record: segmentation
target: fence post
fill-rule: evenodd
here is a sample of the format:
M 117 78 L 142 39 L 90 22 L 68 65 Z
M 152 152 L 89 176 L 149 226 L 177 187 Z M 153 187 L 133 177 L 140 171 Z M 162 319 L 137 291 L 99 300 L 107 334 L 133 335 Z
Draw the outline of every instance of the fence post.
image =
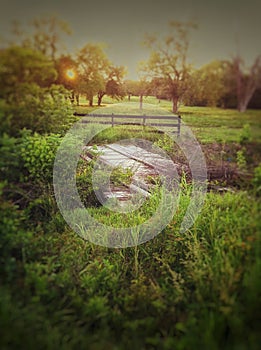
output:
M 111 118 L 112 116 L 112 127 L 114 127 L 114 115 L 113 112 Z
M 143 127 L 145 127 L 146 121 L 146 116 L 144 114 L 143 119 Z
M 181 117 L 179 114 L 178 119 L 178 136 L 180 136 L 181 122 Z

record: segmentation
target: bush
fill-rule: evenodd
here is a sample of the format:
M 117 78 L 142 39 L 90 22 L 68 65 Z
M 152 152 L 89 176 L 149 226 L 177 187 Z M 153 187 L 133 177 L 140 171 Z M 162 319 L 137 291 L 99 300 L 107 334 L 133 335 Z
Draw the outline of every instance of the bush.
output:
M 19 182 L 20 178 L 20 174 L 22 167 L 21 160 L 19 154 L 19 141 L 21 140 L 9 136 L 6 134 L 2 134 L 4 135 L 0 135 L 0 148 L 1 152 L 0 163 L 0 181 L 6 180 L 7 178 L 9 182 Z
M 239 140 L 240 144 L 244 144 L 250 141 L 251 141 L 251 134 L 250 125 L 248 124 L 244 124 L 243 128 L 239 136 Z
M 0 108 L 1 108 L 0 115 L 0 134 L 7 133 L 13 136 L 19 136 L 20 131 L 24 128 L 43 134 L 48 133 L 55 133 L 59 132 L 64 133 L 76 119 L 73 115 L 71 104 L 67 97 L 68 92 L 61 86 L 53 85 L 47 88 L 42 88 L 35 84 L 24 83 L 16 87 L 19 97 L 16 101 L 2 102 Z
M 256 167 L 254 171 L 254 176 L 252 181 L 256 192 L 258 195 L 261 191 L 261 164 L 258 164 L 260 165 Z
M 23 165 L 25 170 L 26 170 L 25 175 L 26 178 L 37 182 L 52 182 L 53 165 L 57 149 L 60 143 L 61 139 L 60 135 L 52 134 L 45 136 L 35 133 L 32 135 L 26 135 L 21 139 L 20 150 L 20 155 L 23 161 Z
M 245 148 L 242 149 L 238 151 L 237 150 L 236 156 L 237 158 L 236 159 L 238 168 L 242 171 L 246 170 L 246 166 L 247 164 L 245 156 Z

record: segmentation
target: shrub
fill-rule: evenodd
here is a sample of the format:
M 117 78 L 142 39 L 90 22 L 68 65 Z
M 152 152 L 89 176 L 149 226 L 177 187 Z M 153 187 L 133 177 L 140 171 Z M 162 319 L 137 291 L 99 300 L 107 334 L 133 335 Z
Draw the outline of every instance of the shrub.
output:
M 244 144 L 250 141 L 251 141 L 251 133 L 250 126 L 247 122 L 247 124 L 244 124 L 243 128 L 239 136 L 239 140 L 240 144 Z
M 261 192 L 261 164 L 260 164 L 255 168 L 254 172 L 254 176 L 252 181 L 255 189 L 258 194 Z
M 60 143 L 61 139 L 60 135 L 52 134 L 45 136 L 34 133 L 33 135 L 29 134 L 25 135 L 22 139 L 20 146 L 20 155 L 23 161 L 23 165 L 26 171 L 25 174 L 26 178 L 33 180 L 37 182 L 50 182 L 52 179 L 53 169 L 53 165 L 57 149 Z
M 237 154 L 237 165 L 239 169 L 243 171 L 244 170 L 246 170 L 246 164 L 247 164 L 245 156 L 245 150 L 244 148 L 240 150 L 238 150 L 236 156 Z
M 19 182 L 21 167 L 21 160 L 19 156 L 19 139 L 14 138 L 7 135 L 8 134 L 0 135 L 0 147 L 1 153 L 0 160 L 0 180 L 8 179 L 9 182 Z
M 13 136 L 19 136 L 20 131 L 24 128 L 43 134 L 48 133 L 55 133 L 59 132 L 64 133 L 76 119 L 73 115 L 71 104 L 67 97 L 68 92 L 61 86 L 53 85 L 47 88 L 42 88 L 35 84 L 24 83 L 16 87 L 19 98 L 17 101 L 1 102 L 0 121 L 0 133 L 3 134 L 5 132 Z

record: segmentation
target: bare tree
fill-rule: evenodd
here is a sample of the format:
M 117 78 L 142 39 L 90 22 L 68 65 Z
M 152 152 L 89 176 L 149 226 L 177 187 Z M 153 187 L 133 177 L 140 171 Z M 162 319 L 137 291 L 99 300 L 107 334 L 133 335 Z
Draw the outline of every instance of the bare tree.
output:
M 251 99 L 255 92 L 261 85 L 261 54 L 256 58 L 252 66 L 248 69 L 246 69 L 243 59 L 238 55 L 232 59 L 232 69 L 234 76 L 236 84 L 237 104 L 238 111 L 242 112 L 246 111 L 248 105 Z
M 163 82 L 165 88 L 165 92 L 172 101 L 172 110 L 175 114 L 178 110 L 178 104 L 188 88 L 188 84 L 191 66 L 187 61 L 188 57 L 189 39 L 189 31 L 197 26 L 193 23 L 190 22 L 186 23 L 173 21 L 169 23 L 170 34 L 163 38 L 156 36 L 147 37 L 145 44 L 151 51 L 149 59 L 143 66 L 142 70 L 153 79 L 160 78 L 161 86 Z
M 41 17 L 33 19 L 29 24 L 28 28 L 29 32 L 26 31 L 26 27 L 24 28 L 21 23 L 17 20 L 13 21 L 12 26 L 12 33 L 15 39 L 14 42 L 11 42 L 12 45 L 20 45 L 24 47 L 28 47 L 40 52 L 45 55 L 49 57 L 54 61 L 56 61 L 58 49 L 62 47 L 62 38 L 64 34 L 67 35 L 71 34 L 71 30 L 69 25 L 64 21 L 55 16 L 49 16 L 45 17 Z

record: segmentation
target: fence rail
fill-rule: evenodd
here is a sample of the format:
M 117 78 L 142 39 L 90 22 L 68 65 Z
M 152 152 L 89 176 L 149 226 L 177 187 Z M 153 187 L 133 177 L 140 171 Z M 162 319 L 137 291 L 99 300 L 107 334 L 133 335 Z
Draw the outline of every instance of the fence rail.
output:
M 149 116 L 145 115 L 130 115 L 108 114 L 91 114 L 76 113 L 75 111 L 74 115 L 81 117 L 88 117 L 95 118 L 95 120 L 82 119 L 82 123 L 91 123 L 95 122 L 95 123 L 112 125 L 112 127 L 115 125 L 129 125 L 154 126 L 158 126 L 162 127 L 175 128 L 175 130 L 171 132 L 175 133 L 179 136 L 180 135 L 181 121 L 181 117 L 176 115 L 170 116 L 160 116 L 153 115 Z M 136 119 L 135 122 L 129 121 L 127 119 Z M 160 122 L 155 122 L 158 120 Z

